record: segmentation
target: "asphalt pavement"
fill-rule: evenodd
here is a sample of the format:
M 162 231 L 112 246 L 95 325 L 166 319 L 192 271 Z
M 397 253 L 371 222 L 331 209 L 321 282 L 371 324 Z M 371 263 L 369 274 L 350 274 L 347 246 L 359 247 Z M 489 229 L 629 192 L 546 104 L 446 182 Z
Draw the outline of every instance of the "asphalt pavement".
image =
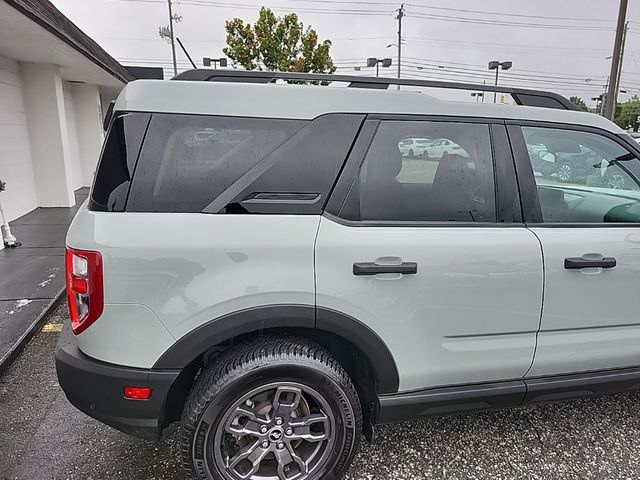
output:
M 377 442 L 371 446 L 364 440 L 346 480 L 421 479 L 548 479 L 636 479 L 640 477 L 640 393 L 624 395 L 453 417 L 422 420 L 379 428 Z M 53 355 L 61 324 L 66 321 L 66 307 L 62 303 L 16 361 L 0 379 L 0 479 L 183 479 L 178 461 L 177 428 L 170 428 L 158 444 L 137 439 L 103 425 L 78 411 L 68 403 L 56 380 Z

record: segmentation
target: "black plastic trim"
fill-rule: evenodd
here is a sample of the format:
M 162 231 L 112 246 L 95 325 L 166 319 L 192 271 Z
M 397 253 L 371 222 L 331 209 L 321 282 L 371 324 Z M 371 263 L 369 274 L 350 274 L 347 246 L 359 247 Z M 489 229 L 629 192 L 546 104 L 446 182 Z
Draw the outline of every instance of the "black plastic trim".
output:
M 505 125 L 502 121 L 502 124 L 490 124 L 490 130 L 494 164 L 494 180 L 496 192 L 496 205 L 497 219 L 499 223 L 522 223 L 522 212 L 515 168 L 511 147 Z
M 629 392 L 640 389 L 640 366 L 620 369 L 552 376 L 525 379 L 527 386 L 527 394 L 523 402 L 528 404 L 555 401 L 617 393 Z
M 272 305 L 246 309 L 220 317 L 199 327 L 180 339 L 159 358 L 152 368 L 157 369 L 182 370 L 211 347 L 239 336 L 272 328 L 307 328 L 322 332 L 328 332 L 336 335 L 358 347 L 368 360 L 372 368 L 376 384 L 376 389 L 379 394 L 397 392 L 399 384 L 399 375 L 393 356 L 381 338 L 372 330 L 357 319 L 330 309 L 308 305 Z
M 520 124 L 511 124 L 507 121 L 507 130 L 512 150 L 518 184 L 523 220 L 526 223 L 542 223 L 543 219 L 541 206 L 539 200 L 536 182 L 531 162 L 521 128 Z
M 434 221 L 417 221 L 413 222 L 401 221 L 384 221 L 370 220 L 362 221 L 345 219 L 325 211 L 323 215 L 327 219 L 344 226 L 355 227 L 408 227 L 421 228 L 425 227 L 438 228 L 482 228 L 525 228 L 525 224 L 516 222 L 512 223 L 490 222 L 474 222 L 444 221 L 440 222 Z
M 414 392 L 391 395 L 382 395 L 378 397 L 378 415 L 376 419 L 377 424 L 398 422 L 422 417 L 435 416 L 442 416 L 477 411 L 512 407 L 521 405 L 526 393 L 526 386 L 523 380 L 508 381 L 455 387 L 443 387 Z
M 418 266 L 416 262 L 404 262 L 398 265 L 381 265 L 374 262 L 357 262 L 353 264 L 353 275 L 358 276 L 368 276 L 380 274 L 390 273 L 407 275 L 412 274 L 417 274 L 418 270 Z
M 355 318 L 334 310 L 322 307 L 317 307 L 317 317 L 316 328 L 321 331 L 331 332 L 359 347 L 367 358 L 372 368 L 376 383 L 376 389 L 378 394 L 394 393 L 398 391 L 399 385 L 399 373 L 393 356 L 383 340 L 371 329 Z
M 547 376 L 469 385 L 438 387 L 429 389 L 378 396 L 378 408 L 374 423 L 378 424 L 398 422 L 424 417 L 449 415 L 501 408 L 515 407 L 530 404 L 567 400 L 640 390 L 640 366 L 617 369 Z
M 341 82 L 348 83 L 350 87 L 363 88 L 387 88 L 391 85 L 402 85 L 461 90 L 469 90 L 512 94 L 517 104 L 571 110 L 580 110 L 577 106 L 564 97 L 556 93 L 538 90 L 500 86 L 474 84 L 470 83 L 377 77 L 372 77 L 294 72 L 246 71 L 233 70 L 196 69 L 183 72 L 173 78 L 173 80 L 212 81 L 254 83 L 269 83 L 276 80 L 298 80 L 312 82 Z
M 260 307 L 250 308 L 228 314 L 213 320 L 193 330 L 181 338 L 168 349 L 156 362 L 152 368 L 157 369 L 182 369 L 191 363 L 194 359 L 203 354 L 210 348 L 235 337 L 267 328 L 286 327 L 314 328 L 315 324 L 315 310 L 313 306 L 305 305 L 269 305 Z
M 91 358 L 83 354 L 75 344 L 59 345 L 55 355 L 55 361 L 58 380 L 70 403 L 86 414 L 125 433 L 154 441 L 159 438 L 164 419 L 165 403 L 170 387 L 180 374 L 180 370 L 157 371 L 119 366 L 105 363 Z M 150 400 L 131 400 L 124 397 L 124 386 L 147 386 L 153 389 Z

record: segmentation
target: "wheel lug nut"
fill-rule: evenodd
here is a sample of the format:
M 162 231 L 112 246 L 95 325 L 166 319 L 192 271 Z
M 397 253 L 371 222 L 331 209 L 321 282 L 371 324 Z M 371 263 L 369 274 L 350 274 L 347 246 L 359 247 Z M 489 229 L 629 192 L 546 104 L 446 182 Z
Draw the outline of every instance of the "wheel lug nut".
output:
M 248 407 L 252 408 L 254 407 L 254 403 L 249 399 L 248 398 L 245 402 L 245 405 Z
M 279 426 L 283 424 L 283 422 L 282 418 L 276 418 L 275 423 Z
M 277 445 L 277 449 L 282 450 L 284 448 L 284 444 L 283 442 L 279 442 Z
M 286 436 L 287 434 L 289 436 L 293 434 L 293 430 L 290 428 L 289 427 L 286 431 Z
M 265 426 L 261 426 L 260 429 L 260 433 L 265 434 L 267 431 L 267 427 Z
M 268 449 L 269 443 L 269 442 L 265 440 L 265 441 L 262 442 L 261 446 L 266 449 L 267 447 Z

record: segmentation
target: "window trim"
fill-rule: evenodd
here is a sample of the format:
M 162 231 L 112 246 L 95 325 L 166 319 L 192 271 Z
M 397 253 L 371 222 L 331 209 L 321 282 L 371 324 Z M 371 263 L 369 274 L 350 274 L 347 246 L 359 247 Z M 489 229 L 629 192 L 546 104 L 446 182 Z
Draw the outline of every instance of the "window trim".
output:
M 550 128 L 561 130 L 569 130 L 594 134 L 606 137 L 632 153 L 640 160 L 640 144 L 636 144 L 621 134 L 615 134 L 606 130 L 596 127 L 553 122 L 517 120 L 510 119 L 505 121 L 507 132 L 513 148 L 513 157 L 515 163 L 524 221 L 527 227 L 544 228 L 635 228 L 640 227 L 640 222 L 601 222 L 597 223 L 577 222 L 544 222 L 531 162 L 522 131 L 522 127 Z
M 524 227 L 518 189 L 514 189 L 515 195 L 500 195 L 506 190 L 499 186 L 508 183 L 517 185 L 517 181 L 512 152 L 506 131 L 503 139 L 496 139 L 496 133 L 501 133 L 493 129 L 506 126 L 504 119 L 494 118 L 429 115 L 382 114 L 368 114 L 359 135 L 345 163 L 342 171 L 326 205 L 323 216 L 342 225 L 354 227 L 481 227 L 489 228 L 504 227 Z M 493 222 L 426 221 L 407 222 L 403 221 L 363 220 L 351 220 L 341 217 L 340 213 L 347 199 L 349 192 L 359 176 L 359 171 L 378 130 L 381 121 L 391 121 L 465 123 L 474 123 L 487 125 L 491 147 L 495 194 L 495 206 L 497 221 Z M 512 222 L 504 222 L 503 205 L 508 208 L 510 204 L 515 217 Z M 496 163 L 498 157 L 508 164 L 499 172 Z M 513 174 L 510 179 L 500 173 Z

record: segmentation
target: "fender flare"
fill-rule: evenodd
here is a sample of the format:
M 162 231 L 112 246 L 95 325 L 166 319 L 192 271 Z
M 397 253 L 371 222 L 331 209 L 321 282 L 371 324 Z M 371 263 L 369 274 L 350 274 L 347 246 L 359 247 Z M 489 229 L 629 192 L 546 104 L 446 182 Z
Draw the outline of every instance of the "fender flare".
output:
M 333 334 L 355 345 L 370 363 L 377 386 L 377 394 L 398 392 L 399 380 L 398 370 L 392 355 L 385 343 L 376 333 L 363 323 L 352 317 L 330 309 L 308 305 L 269 305 L 241 310 L 219 317 L 200 326 L 177 340 L 153 365 L 152 370 L 170 370 L 183 369 L 211 347 L 241 335 L 273 328 L 306 328 Z

